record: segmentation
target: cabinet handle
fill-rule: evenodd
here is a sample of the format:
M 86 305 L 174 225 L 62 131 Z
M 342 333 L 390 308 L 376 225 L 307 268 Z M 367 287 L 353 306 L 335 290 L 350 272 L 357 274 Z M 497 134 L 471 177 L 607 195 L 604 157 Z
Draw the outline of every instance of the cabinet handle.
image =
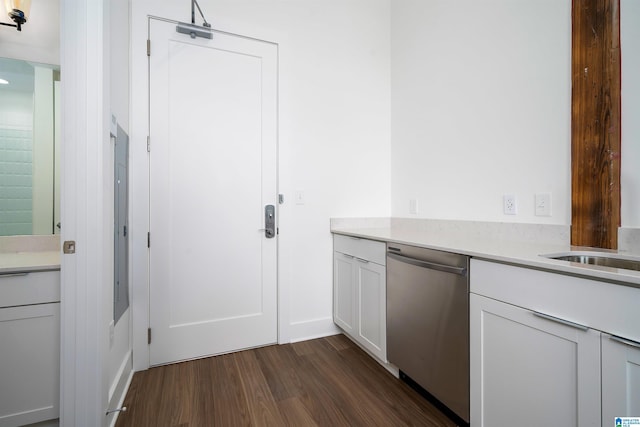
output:
M 558 323 L 578 329 L 583 331 L 587 331 L 589 328 L 583 325 L 569 321 L 559 318 L 542 313 L 535 311 L 534 310 L 533 314 L 538 317 L 551 321 Z
M 342 253 L 344 256 L 350 259 L 354 259 L 355 257 L 353 255 L 345 254 L 347 253 Z
M 355 259 L 366 264 L 370 263 L 369 262 L 368 260 L 357 257 L 355 257 Z
M 459 275 L 466 276 L 467 272 L 467 268 L 463 267 L 458 267 L 440 264 L 432 262 L 420 260 L 391 252 L 387 252 L 387 257 L 401 262 L 406 263 L 417 266 L 423 268 L 435 270 Z
M 633 347 L 638 348 L 640 348 L 640 343 L 630 340 L 613 335 L 610 335 L 610 339 L 617 342 Z
M 29 274 L 26 272 L 22 272 L 20 273 L 8 273 L 4 274 L 0 273 L 0 278 L 5 277 L 16 277 L 25 276 Z

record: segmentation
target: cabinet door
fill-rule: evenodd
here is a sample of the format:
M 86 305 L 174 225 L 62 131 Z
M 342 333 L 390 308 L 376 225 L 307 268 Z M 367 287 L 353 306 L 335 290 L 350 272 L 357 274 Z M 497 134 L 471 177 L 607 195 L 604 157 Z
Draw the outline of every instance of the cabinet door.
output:
M 358 284 L 357 288 L 358 292 L 358 339 L 362 345 L 382 361 L 386 363 L 386 271 L 385 267 L 374 263 L 358 260 L 357 265 Z
M 602 338 L 602 426 L 614 425 L 614 417 L 640 417 L 640 343 L 619 339 L 603 333 Z
M 33 305 L 0 309 L 0 426 L 6 427 L 17 426 L 58 418 L 59 414 L 59 354 L 60 350 L 59 317 L 59 303 L 49 304 Z
M 530 426 L 600 426 L 601 419 L 600 382 L 600 333 L 590 329 L 581 329 L 537 316 L 534 312 L 471 293 L 470 306 L 471 414 L 471 424 L 475 426 L 506 426 L 516 424 Z
M 357 319 L 356 312 L 356 265 L 353 257 L 339 252 L 334 252 L 334 322 L 347 333 L 354 336 L 357 330 L 356 323 Z

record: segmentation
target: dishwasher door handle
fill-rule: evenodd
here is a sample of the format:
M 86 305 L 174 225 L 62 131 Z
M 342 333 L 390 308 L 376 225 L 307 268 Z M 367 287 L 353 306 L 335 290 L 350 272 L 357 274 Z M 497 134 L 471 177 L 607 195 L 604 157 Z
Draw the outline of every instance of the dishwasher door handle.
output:
M 390 252 L 387 252 L 387 257 L 395 260 L 413 265 L 424 268 L 465 276 L 467 272 L 467 267 L 457 267 L 435 263 L 427 261 L 420 260 Z

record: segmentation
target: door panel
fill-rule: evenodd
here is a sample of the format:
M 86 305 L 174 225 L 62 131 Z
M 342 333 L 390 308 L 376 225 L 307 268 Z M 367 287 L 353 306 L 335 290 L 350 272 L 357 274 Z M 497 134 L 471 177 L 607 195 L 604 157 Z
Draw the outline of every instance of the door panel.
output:
M 471 293 L 470 298 L 471 424 L 475 426 L 505 426 L 513 424 L 513 419 L 526 420 L 525 424 L 532 426 L 567 425 L 576 426 L 599 426 L 601 417 L 600 368 L 600 333 L 591 329 L 583 330 L 538 317 L 532 311 Z
M 214 33 L 213 39 L 195 39 L 175 32 L 175 25 L 151 19 L 150 92 L 150 322 L 152 333 L 150 356 L 152 365 L 232 351 L 272 343 L 277 340 L 276 271 L 276 239 L 266 239 L 264 233 L 264 205 L 276 205 L 276 165 L 277 47 L 272 44 L 227 34 Z
M 621 341 L 607 334 L 602 333 L 602 352 L 602 426 L 614 425 L 613 421 L 615 417 L 632 417 L 640 415 L 640 343 L 626 340 Z

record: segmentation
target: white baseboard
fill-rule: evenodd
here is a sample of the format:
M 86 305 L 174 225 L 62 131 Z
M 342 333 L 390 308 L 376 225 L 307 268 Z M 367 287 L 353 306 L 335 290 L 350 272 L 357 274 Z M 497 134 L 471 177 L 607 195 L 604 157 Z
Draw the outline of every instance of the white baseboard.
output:
M 119 369 L 115 380 L 109 392 L 109 409 L 121 408 L 123 404 L 134 374 L 132 356 L 132 352 L 129 351 L 123 361 Z M 114 412 L 107 417 L 112 419 L 108 424 L 110 427 L 114 427 L 118 418 L 119 412 Z
M 333 323 L 332 317 L 317 319 L 301 322 L 291 323 L 289 327 L 290 337 L 290 342 L 292 343 L 335 335 L 341 333 L 340 329 Z

